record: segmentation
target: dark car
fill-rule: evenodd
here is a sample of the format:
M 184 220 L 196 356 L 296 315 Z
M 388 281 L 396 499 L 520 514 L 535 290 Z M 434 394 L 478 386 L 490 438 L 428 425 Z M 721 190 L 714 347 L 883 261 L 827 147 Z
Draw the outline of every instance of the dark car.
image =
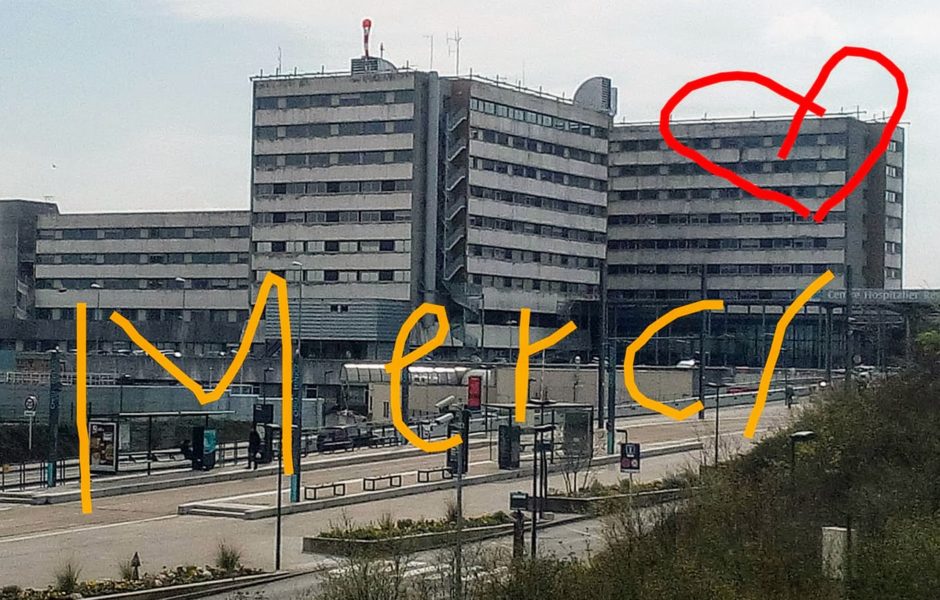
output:
M 325 452 L 339 450 L 350 450 L 354 448 L 354 443 L 346 429 L 342 427 L 328 427 L 321 430 L 316 437 L 316 448 L 317 452 Z

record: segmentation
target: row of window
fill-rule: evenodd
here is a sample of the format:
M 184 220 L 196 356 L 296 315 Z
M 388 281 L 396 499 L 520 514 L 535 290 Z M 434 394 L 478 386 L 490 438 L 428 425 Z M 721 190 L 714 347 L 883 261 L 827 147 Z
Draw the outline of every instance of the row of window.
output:
M 889 268 L 885 268 L 885 279 L 900 280 L 901 278 L 901 269 L 888 267 Z
M 607 216 L 606 207 L 565 200 L 549 198 L 519 192 L 474 186 L 470 186 L 471 197 L 494 200 L 518 205 L 536 207 L 560 212 L 600 217 Z
M 671 289 L 667 290 L 646 289 L 642 290 L 609 290 L 609 298 L 616 300 L 672 300 L 683 301 L 700 299 L 701 295 L 699 290 L 679 290 Z M 780 300 L 789 303 L 798 295 L 799 290 L 708 290 L 708 298 L 718 298 L 726 300 Z
M 496 247 L 471 244 L 468 252 L 473 256 L 517 263 L 535 263 L 547 265 L 581 268 L 597 268 L 600 263 L 598 259 L 592 257 L 574 256 L 566 254 L 560 254 L 549 252 L 543 252 Z
M 414 103 L 414 90 L 408 90 L 381 91 L 335 94 L 320 94 L 260 97 L 255 99 L 255 109 L 260 110 L 299 109 L 320 107 L 357 106 L 406 103 Z
M 470 168 L 546 181 L 558 184 L 597 191 L 607 191 L 607 181 L 529 166 L 510 163 L 482 158 L 472 157 L 470 161 Z
M 313 254 L 320 253 L 357 253 L 396 252 L 410 252 L 410 240 L 355 240 L 349 241 L 327 240 L 319 241 L 282 241 L 254 242 L 254 248 L 256 252 L 265 253 L 309 253 Z
M 410 148 L 402 150 L 385 150 L 358 152 L 344 152 L 277 154 L 255 155 L 255 167 L 263 169 L 272 169 L 288 167 L 303 167 L 314 168 L 318 167 L 368 165 L 407 163 L 412 161 L 413 152 Z
M 902 194 L 898 192 L 887 190 L 885 193 L 885 198 L 886 202 L 891 203 L 902 203 L 903 201 Z
M 714 149 L 775 148 L 782 146 L 785 135 L 756 136 L 740 136 L 717 138 L 711 137 L 677 138 L 679 142 L 690 148 L 699 150 Z M 626 140 L 610 142 L 610 152 L 626 152 L 668 150 L 669 148 L 661 138 L 651 139 Z M 800 134 L 795 141 L 795 146 L 845 145 L 847 140 L 847 133 L 829 133 L 827 134 Z
M 885 244 L 885 252 L 888 254 L 902 254 L 902 244 L 897 242 L 886 241 Z
M 470 128 L 470 139 L 491 143 L 526 151 L 556 156 L 589 163 L 607 165 L 607 155 L 581 149 L 505 133 L 493 130 L 477 128 Z
M 38 264 L 70 264 L 93 265 L 135 265 L 158 264 L 248 264 L 248 253 L 97 253 L 79 253 L 77 254 L 41 254 L 36 257 Z
M 284 138 L 314 138 L 344 136 L 375 135 L 381 135 L 399 133 L 413 133 L 415 123 L 410 119 L 405 120 L 373 121 L 359 121 L 324 123 L 313 123 L 289 125 L 267 126 L 256 126 L 255 131 L 255 138 L 261 140 L 272 140 Z
M 120 313 L 134 323 L 145 321 L 161 321 L 178 322 L 182 320 L 192 322 L 236 323 L 245 322 L 248 318 L 248 310 L 206 309 L 185 310 L 185 320 L 183 311 L 178 309 L 118 309 Z M 53 320 L 75 320 L 74 308 L 37 308 L 35 314 L 38 319 Z M 89 320 L 106 320 L 110 318 L 110 311 L 102 309 L 100 315 L 95 315 L 94 309 L 88 311 L 87 316 Z
M 411 217 L 411 210 L 344 210 L 342 211 L 312 211 L 276 212 L 254 213 L 254 220 L 256 224 L 300 223 L 315 224 L 341 223 L 356 223 L 409 221 Z
M 608 246 L 611 250 L 644 250 L 648 249 L 663 250 L 713 249 L 734 250 L 779 249 L 842 249 L 846 246 L 844 238 L 829 238 L 800 237 L 796 238 L 718 238 L 646 239 L 610 240 Z
M 255 184 L 255 196 L 284 195 L 311 195 L 376 193 L 408 191 L 412 190 L 412 179 L 391 179 L 389 180 L 342 181 L 316 182 L 271 183 Z
M 247 238 L 249 234 L 249 226 L 213 226 L 211 227 L 194 227 L 106 228 L 52 229 L 39 229 L 37 234 L 39 239 L 50 240 L 54 239 L 75 240 L 126 239 L 194 239 Z
M 807 221 L 793 212 L 767 212 L 765 213 L 702 213 L 666 214 L 613 215 L 608 218 L 608 225 L 683 225 L 688 224 L 695 225 L 716 224 L 720 225 L 737 224 L 802 223 Z M 832 212 L 827 217 L 827 223 L 838 222 L 845 222 L 845 212 Z
M 380 283 L 405 283 L 410 282 L 411 274 L 410 270 L 302 270 L 283 270 L 271 269 L 272 273 L 292 282 L 301 281 L 312 283 L 348 283 L 357 282 Z M 255 281 L 262 281 L 266 275 L 266 271 L 255 271 Z
M 471 278 L 472 283 L 486 287 L 496 287 L 526 291 L 550 292 L 571 294 L 581 297 L 596 297 L 598 288 L 594 285 L 575 283 L 564 281 L 547 280 L 513 277 L 494 276 L 474 274 Z
M 748 174 L 797 173 L 818 172 L 844 171 L 848 168 L 845 159 L 828 160 L 753 161 L 716 163 L 720 166 L 739 173 Z M 700 166 L 694 163 L 673 163 L 671 164 L 634 164 L 611 168 L 609 173 L 613 176 L 650 176 L 681 175 L 703 175 L 707 174 Z
M 803 263 L 793 264 L 711 264 L 705 265 L 707 275 L 760 276 L 809 275 L 824 273 L 827 269 L 839 274 L 842 270 L 842 265 L 822 263 L 807 264 Z M 614 275 L 630 274 L 645 275 L 698 275 L 701 271 L 700 265 L 672 264 L 610 264 L 607 272 Z
M 672 200 L 695 199 L 748 199 L 752 197 L 738 187 L 727 187 L 725 188 L 706 188 L 638 189 L 611 191 L 610 199 L 627 200 Z M 801 186 L 783 187 L 777 186 L 770 188 L 798 199 L 827 198 L 836 193 L 842 186 Z
M 517 233 L 577 241 L 601 243 L 605 242 L 606 236 L 605 232 L 592 231 L 541 224 L 522 221 L 472 215 L 469 218 L 469 225 L 473 227 L 506 231 Z
M 40 279 L 35 282 L 38 289 L 90 290 L 93 283 L 98 285 L 107 290 L 143 290 L 166 289 L 194 289 L 198 290 L 221 289 L 244 289 L 248 287 L 248 282 L 246 278 L 190 278 L 181 283 L 174 278 L 105 278 L 101 279 L 81 278 L 64 278 L 62 279 Z
M 470 98 L 470 110 L 472 110 L 531 124 L 538 125 L 562 131 L 567 131 L 598 138 L 606 139 L 608 135 L 607 129 L 546 114 L 517 108 L 476 98 Z

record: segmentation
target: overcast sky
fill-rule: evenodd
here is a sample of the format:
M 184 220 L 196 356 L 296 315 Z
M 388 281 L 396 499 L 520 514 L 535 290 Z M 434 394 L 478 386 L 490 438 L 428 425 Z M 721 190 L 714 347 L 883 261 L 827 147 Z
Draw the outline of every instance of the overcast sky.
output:
M 432 36 L 435 71 L 453 75 L 456 61 L 446 41 L 460 28 L 460 68 L 569 96 L 581 81 L 595 75 L 609 75 L 620 90 L 619 116 L 632 121 L 657 119 L 663 102 L 686 81 L 720 70 L 757 70 L 799 91 L 808 88 L 826 58 L 843 45 L 865 46 L 883 52 L 905 71 L 910 87 L 906 180 L 905 285 L 940 287 L 940 270 L 931 265 L 940 251 L 940 209 L 932 204 L 940 173 L 931 160 L 940 150 L 939 96 L 940 2 L 786 2 L 661 0 L 651 1 L 529 0 L 491 1 L 157 0 L 146 2 L 0 0 L 0 197 L 55 198 L 63 211 L 248 208 L 251 105 L 249 76 L 277 68 L 279 46 L 284 70 L 346 70 L 349 58 L 361 54 L 361 19 L 373 19 L 373 51 L 384 42 L 385 56 L 397 64 L 429 69 Z M 858 107 L 870 116 L 894 106 L 894 82 L 877 66 L 854 59 L 835 72 L 818 101 L 831 112 Z M 679 117 L 789 114 L 794 107 L 769 93 L 735 84 L 693 95 L 675 113 Z

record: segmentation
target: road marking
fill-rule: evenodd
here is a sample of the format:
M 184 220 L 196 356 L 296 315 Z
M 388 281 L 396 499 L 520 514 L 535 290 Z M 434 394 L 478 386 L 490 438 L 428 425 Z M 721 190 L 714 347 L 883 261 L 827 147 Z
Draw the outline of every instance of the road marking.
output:
M 140 524 L 170 519 L 178 517 L 177 513 L 158 517 L 116 523 L 102 524 L 44 532 L 17 537 L 0 538 L 0 544 L 31 540 L 90 531 Z

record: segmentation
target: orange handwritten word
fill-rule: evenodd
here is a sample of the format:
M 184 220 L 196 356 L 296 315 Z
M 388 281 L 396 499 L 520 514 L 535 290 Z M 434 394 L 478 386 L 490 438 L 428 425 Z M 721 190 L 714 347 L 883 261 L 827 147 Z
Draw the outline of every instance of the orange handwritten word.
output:
M 111 321 L 118 325 L 134 343 L 192 393 L 202 406 L 219 400 L 230 385 L 249 354 L 251 344 L 261 319 L 272 288 L 276 289 L 282 350 L 281 354 L 282 384 L 282 431 L 292 431 L 292 342 L 286 280 L 269 272 L 262 282 L 241 341 L 232 362 L 215 387 L 208 391 L 190 377 L 139 333 L 128 320 L 116 311 L 110 317 Z M 291 435 L 282 436 L 282 450 L 284 454 L 283 471 L 285 475 L 293 475 L 293 452 Z M 85 380 L 84 372 L 80 372 L 76 401 L 76 415 L 85 415 L 87 410 L 87 399 L 84 392 Z M 87 504 L 83 501 L 82 508 L 84 513 L 91 513 L 90 490 L 90 478 L 81 477 L 81 493 L 89 498 Z M 90 470 L 90 457 L 87 447 L 79 452 L 80 471 Z M 87 424 L 76 418 L 79 436 L 87 435 Z M 80 347 L 77 352 L 83 366 L 85 358 L 84 347 Z M 84 318 L 76 321 L 84 337 Z

